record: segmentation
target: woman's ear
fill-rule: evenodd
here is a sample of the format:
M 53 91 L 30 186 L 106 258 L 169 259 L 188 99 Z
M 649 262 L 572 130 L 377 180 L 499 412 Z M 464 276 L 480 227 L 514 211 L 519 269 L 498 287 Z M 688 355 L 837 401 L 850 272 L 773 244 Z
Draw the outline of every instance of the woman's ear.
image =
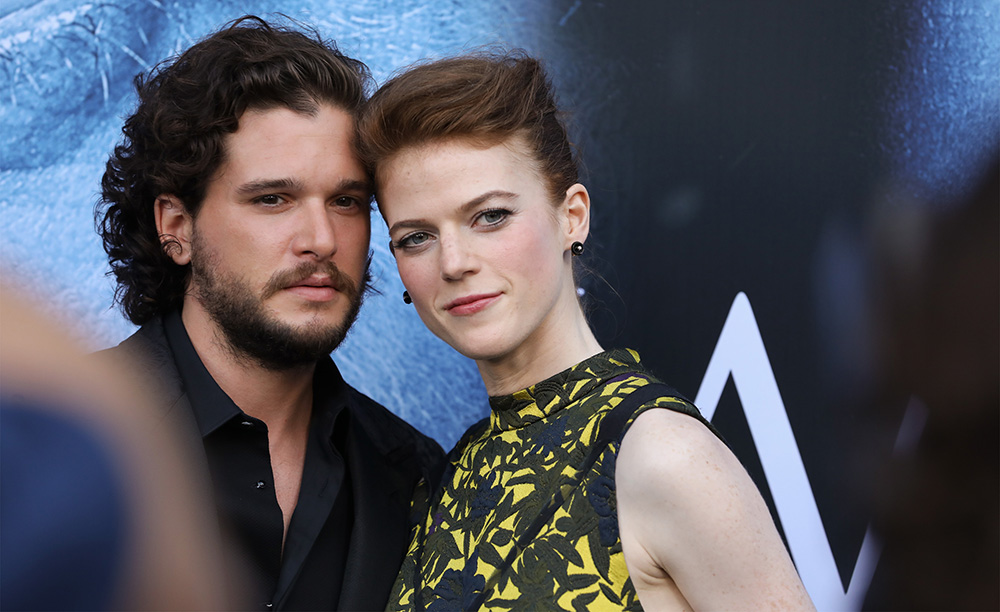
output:
M 191 248 L 190 244 L 193 228 L 193 220 L 182 202 L 176 196 L 168 194 L 162 194 L 154 201 L 154 217 L 161 246 L 166 254 L 178 265 L 188 265 L 191 260 Z
M 567 189 L 563 206 L 566 224 L 566 231 L 564 248 L 568 250 L 574 242 L 585 242 L 589 234 L 590 212 L 590 200 L 588 191 L 581 183 L 575 183 Z

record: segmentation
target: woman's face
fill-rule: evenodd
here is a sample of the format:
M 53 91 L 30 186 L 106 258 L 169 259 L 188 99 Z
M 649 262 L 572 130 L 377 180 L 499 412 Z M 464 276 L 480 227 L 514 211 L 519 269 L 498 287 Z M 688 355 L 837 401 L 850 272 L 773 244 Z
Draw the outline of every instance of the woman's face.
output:
M 490 361 L 501 360 L 521 351 L 543 350 L 547 342 L 558 341 L 560 327 L 572 319 L 570 308 L 578 309 L 569 250 L 573 241 L 586 239 L 589 202 L 584 187 L 575 184 L 561 203 L 553 203 L 548 187 L 518 138 L 484 149 L 461 139 L 404 148 L 380 168 L 379 206 L 388 225 L 399 273 L 423 322 L 430 330 L 468 358 Z

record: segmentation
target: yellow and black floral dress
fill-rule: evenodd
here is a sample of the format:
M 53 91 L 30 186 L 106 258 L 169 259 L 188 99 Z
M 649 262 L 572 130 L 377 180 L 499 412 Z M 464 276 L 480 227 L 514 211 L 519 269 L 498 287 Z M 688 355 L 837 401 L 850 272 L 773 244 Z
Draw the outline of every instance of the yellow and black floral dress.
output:
M 695 407 L 643 370 L 636 351 L 614 350 L 597 355 L 542 382 L 508 396 L 490 397 L 491 416 L 468 431 L 451 452 L 440 490 L 414 510 L 421 514 L 389 601 L 388 610 L 642 610 L 625 565 L 618 528 L 614 479 L 616 455 L 627 425 L 646 409 L 660 407 L 681 411 L 705 422 Z M 598 435 L 615 407 L 633 392 L 637 394 L 614 415 L 621 421 L 608 441 Z M 652 383 L 657 383 L 643 392 L 636 391 Z

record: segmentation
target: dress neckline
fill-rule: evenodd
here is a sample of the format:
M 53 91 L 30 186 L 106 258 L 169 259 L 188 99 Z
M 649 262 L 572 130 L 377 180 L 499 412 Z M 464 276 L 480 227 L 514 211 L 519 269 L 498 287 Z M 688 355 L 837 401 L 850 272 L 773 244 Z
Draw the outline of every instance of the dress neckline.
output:
M 587 395 L 598 386 L 612 381 L 616 378 L 634 374 L 645 377 L 638 353 L 631 349 L 611 349 L 597 354 L 563 371 L 533 385 L 508 395 L 488 397 L 491 409 L 490 420 L 490 432 L 494 433 L 522 428 L 557 413 L 578 399 Z

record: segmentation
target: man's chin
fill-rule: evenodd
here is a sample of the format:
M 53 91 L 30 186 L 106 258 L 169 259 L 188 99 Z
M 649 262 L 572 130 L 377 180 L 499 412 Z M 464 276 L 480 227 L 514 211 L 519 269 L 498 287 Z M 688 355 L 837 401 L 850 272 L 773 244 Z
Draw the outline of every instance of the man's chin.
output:
M 272 370 L 286 370 L 313 363 L 326 356 L 340 344 L 356 317 L 361 305 L 361 299 L 308 302 L 299 300 L 289 300 L 281 293 L 262 300 L 237 281 L 222 283 L 209 278 L 200 288 L 198 299 L 217 327 L 234 358 Z
M 231 347 L 238 353 L 255 361 L 264 368 L 271 370 L 284 370 L 311 364 L 327 356 L 342 342 L 347 330 L 339 326 L 292 326 L 280 324 L 272 324 L 261 328 L 258 333 L 248 335 L 244 333 L 236 337 L 226 334 Z

